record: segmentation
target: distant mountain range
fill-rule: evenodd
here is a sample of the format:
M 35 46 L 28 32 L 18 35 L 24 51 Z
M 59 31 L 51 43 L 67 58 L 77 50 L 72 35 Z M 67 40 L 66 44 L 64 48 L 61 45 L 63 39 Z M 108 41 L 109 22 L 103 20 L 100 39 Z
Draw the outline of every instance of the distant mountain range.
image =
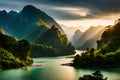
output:
M 76 41 L 74 40 L 72 40 L 72 42 L 75 48 L 77 49 L 86 50 L 88 48 L 96 48 L 97 46 L 97 45 L 96 41 L 100 39 L 103 32 L 104 32 L 105 28 L 104 26 L 97 26 L 95 27 L 91 27 L 83 33 L 81 35 L 80 31 L 79 34 L 75 32 L 77 34 L 73 35 L 76 36 Z M 73 39 L 75 39 L 74 36 Z M 78 38 L 78 39 L 77 40 L 77 38 Z
M 52 28 L 43 33 L 37 40 L 35 40 L 33 45 L 32 46 L 32 54 L 30 54 L 34 57 L 39 57 L 36 55 L 45 56 L 43 57 L 48 56 L 54 56 L 69 55 L 74 54 L 74 48 L 71 44 L 67 38 L 68 37 L 60 32 L 62 31 L 58 31 L 60 30 L 54 26 L 52 26 Z
M 52 25 L 54 25 L 63 33 L 65 32 L 62 29 L 56 22 L 53 18 L 49 16 L 45 13 L 31 5 L 28 5 L 24 7 L 22 11 L 19 12 L 19 13 L 15 11 L 10 11 L 8 14 L 5 10 L 1 11 L 0 12 L 0 24 L 4 30 L 6 34 L 7 33 L 9 35 L 17 37 L 19 39 L 24 39 L 22 38 L 26 39 L 31 42 L 37 39 L 42 33 L 51 28 Z
M 114 69 L 112 68 L 116 69 L 115 68 L 117 69 L 120 68 L 120 22 L 117 22 L 113 25 L 106 26 L 104 31 L 100 30 L 102 32 L 101 39 L 97 40 L 97 49 L 94 48 L 88 49 L 87 50 L 85 53 L 81 54 L 81 56 L 77 55 L 74 57 L 72 64 L 71 62 L 71 66 L 73 66 L 77 68 L 84 68 L 91 69 L 95 68 L 100 69 L 111 69 L 109 68 Z M 89 79 L 92 80 L 94 79 Z M 86 43 L 87 45 L 87 42 Z
M 73 37 L 72 38 L 72 44 L 76 44 L 76 41 L 82 36 L 84 32 L 80 31 L 81 30 L 76 30 L 74 33 Z
M 72 41 L 72 39 L 76 30 L 80 30 L 82 32 L 86 31 L 85 30 L 85 28 L 83 26 L 73 27 L 72 26 L 70 27 L 60 24 L 64 31 L 70 41 Z

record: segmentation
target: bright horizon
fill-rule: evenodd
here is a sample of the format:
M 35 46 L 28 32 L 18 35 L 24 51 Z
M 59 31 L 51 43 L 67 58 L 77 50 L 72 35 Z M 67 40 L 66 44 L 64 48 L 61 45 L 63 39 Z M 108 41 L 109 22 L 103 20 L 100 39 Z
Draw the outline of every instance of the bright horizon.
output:
M 58 20 L 56 21 L 60 24 L 62 24 L 69 27 L 74 27 L 85 26 L 86 27 L 95 26 L 104 25 L 102 26 L 113 25 L 115 21 L 116 20 L 101 20 L 95 19 L 97 20 Z
M 87 29 L 92 26 L 100 26 L 98 25 L 104 26 L 113 25 L 115 21 L 116 20 L 102 20 L 98 19 L 100 20 L 97 19 L 95 20 L 58 20 L 56 21 L 60 24 L 62 24 L 68 27 L 84 27 L 85 29 L 81 31 L 83 31 Z

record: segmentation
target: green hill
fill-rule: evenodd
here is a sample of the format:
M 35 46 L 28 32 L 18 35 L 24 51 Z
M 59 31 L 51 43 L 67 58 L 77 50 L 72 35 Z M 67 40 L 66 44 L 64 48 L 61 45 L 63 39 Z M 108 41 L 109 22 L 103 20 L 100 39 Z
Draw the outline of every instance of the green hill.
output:
M 2 31 L 0 28 L 0 68 L 4 69 L 15 68 L 21 67 L 32 64 L 33 62 L 29 55 L 30 55 L 31 49 L 30 44 L 25 40 L 23 40 L 19 41 L 12 37 L 6 35 L 2 33 Z
M 63 35 L 60 30 L 53 25 L 51 29 L 48 30 L 44 33 L 37 39 L 34 41 L 34 45 L 32 46 L 33 52 L 33 54 L 31 54 L 32 56 L 36 57 L 38 56 L 34 56 L 34 55 L 38 54 L 44 56 L 57 56 L 64 55 L 73 54 L 74 52 L 74 48 L 68 40 L 66 36 L 67 35 Z M 37 49 L 36 51 L 37 47 L 39 47 L 38 50 Z M 35 50 L 36 53 L 34 53 Z M 37 51 L 39 52 L 36 52 Z
M 8 40 L 6 37 L 5 39 L 9 41 L 5 42 L 5 43 L 9 43 L 1 46 L 5 47 L 5 49 L 7 45 L 9 48 L 8 44 L 10 44 L 10 48 L 12 44 L 13 47 L 12 48 L 16 50 L 17 50 L 18 55 L 20 52 L 21 54 L 21 50 L 19 50 L 19 47 L 22 47 L 26 49 L 24 46 L 28 47 L 27 45 L 28 41 L 27 43 L 28 40 L 32 46 L 32 55 L 30 56 L 34 57 L 33 55 L 40 53 L 43 53 L 35 57 L 46 56 L 53 56 L 64 55 L 73 53 L 73 48 L 71 44 L 69 42 L 67 38 L 64 34 L 64 32 L 57 22 L 51 17 L 39 9 L 31 5 L 27 5 L 19 12 L 13 11 L 7 12 L 6 10 L 0 11 L 0 24 L 6 35 L 17 37 L 15 38 L 17 39 L 12 38 L 14 37 L 10 37 L 8 38 L 12 40 Z M 52 25 L 55 25 L 56 29 L 51 29 Z M 50 52 L 49 49 L 51 50 L 52 48 L 53 53 L 53 55 L 51 55 L 52 53 L 48 53 Z M 23 39 L 25 39 L 26 40 L 18 41 L 16 39 L 20 40 Z M 24 45 L 18 45 L 22 43 L 26 44 Z M 41 48 L 42 46 L 42 50 L 40 50 Z M 10 52 L 13 53 L 14 55 L 14 52 Z M 1 44 L 3 44 L 2 42 Z M 12 51 L 11 49 L 10 51 Z M 2 41 L 2 38 L 1 39 Z M 24 52 L 24 49 L 23 50 Z

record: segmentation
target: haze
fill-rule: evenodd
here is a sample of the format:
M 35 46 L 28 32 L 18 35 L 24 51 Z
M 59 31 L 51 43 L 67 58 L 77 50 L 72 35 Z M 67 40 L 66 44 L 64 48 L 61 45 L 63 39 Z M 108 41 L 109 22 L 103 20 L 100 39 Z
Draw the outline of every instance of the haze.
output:
M 76 1 L 72 0 L 11 0 L 7 0 L 5 1 L 0 1 L 0 10 L 4 10 L 4 9 L 8 11 L 13 10 L 20 11 L 23 7 L 24 6 L 30 4 L 35 6 L 45 12 L 52 17 L 60 24 L 70 27 L 75 27 L 84 26 L 84 30 L 88 29 L 89 26 L 105 25 L 112 25 L 114 22 L 114 20 L 118 19 L 120 15 L 120 4 L 119 6 L 120 1 L 118 0 L 74 0 Z

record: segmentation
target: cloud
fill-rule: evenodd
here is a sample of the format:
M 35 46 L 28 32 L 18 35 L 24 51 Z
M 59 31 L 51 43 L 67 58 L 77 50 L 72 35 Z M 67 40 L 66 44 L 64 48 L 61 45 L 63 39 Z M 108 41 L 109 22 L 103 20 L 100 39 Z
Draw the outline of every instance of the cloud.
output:
M 77 15 L 77 13 L 74 19 L 79 19 L 79 18 L 83 19 L 90 18 L 88 19 L 92 18 L 90 19 L 94 18 L 98 18 L 106 16 L 110 16 L 112 15 L 119 14 L 120 12 L 120 0 L 36 0 L 37 3 L 42 3 L 56 6 L 61 7 L 71 7 L 82 8 L 80 7 L 88 9 L 90 11 L 85 13 L 88 14 L 85 16 Z M 67 18 L 69 19 L 68 17 L 75 16 L 70 14 L 72 14 L 73 14 L 74 10 L 72 10 L 71 13 L 70 12 L 67 14 L 71 16 L 66 17 L 67 20 Z M 67 11 L 59 10 L 65 14 L 63 15 L 65 15 Z M 31 0 L 34 2 L 36 1 Z M 76 17 L 77 16 L 79 17 Z
M 0 7 L 1 7 L 0 9 L 5 9 L 9 10 L 12 9 L 17 10 L 21 10 L 23 7 L 24 6 L 28 4 L 31 4 L 35 6 L 45 12 L 49 15 L 55 18 L 55 19 L 62 20 L 71 20 L 69 19 L 73 20 L 88 19 L 95 19 L 97 18 L 110 19 L 117 16 L 117 18 L 120 14 L 120 0 L 11 0 L 13 1 L 9 0 L 5 0 L 7 1 L 0 1 Z

